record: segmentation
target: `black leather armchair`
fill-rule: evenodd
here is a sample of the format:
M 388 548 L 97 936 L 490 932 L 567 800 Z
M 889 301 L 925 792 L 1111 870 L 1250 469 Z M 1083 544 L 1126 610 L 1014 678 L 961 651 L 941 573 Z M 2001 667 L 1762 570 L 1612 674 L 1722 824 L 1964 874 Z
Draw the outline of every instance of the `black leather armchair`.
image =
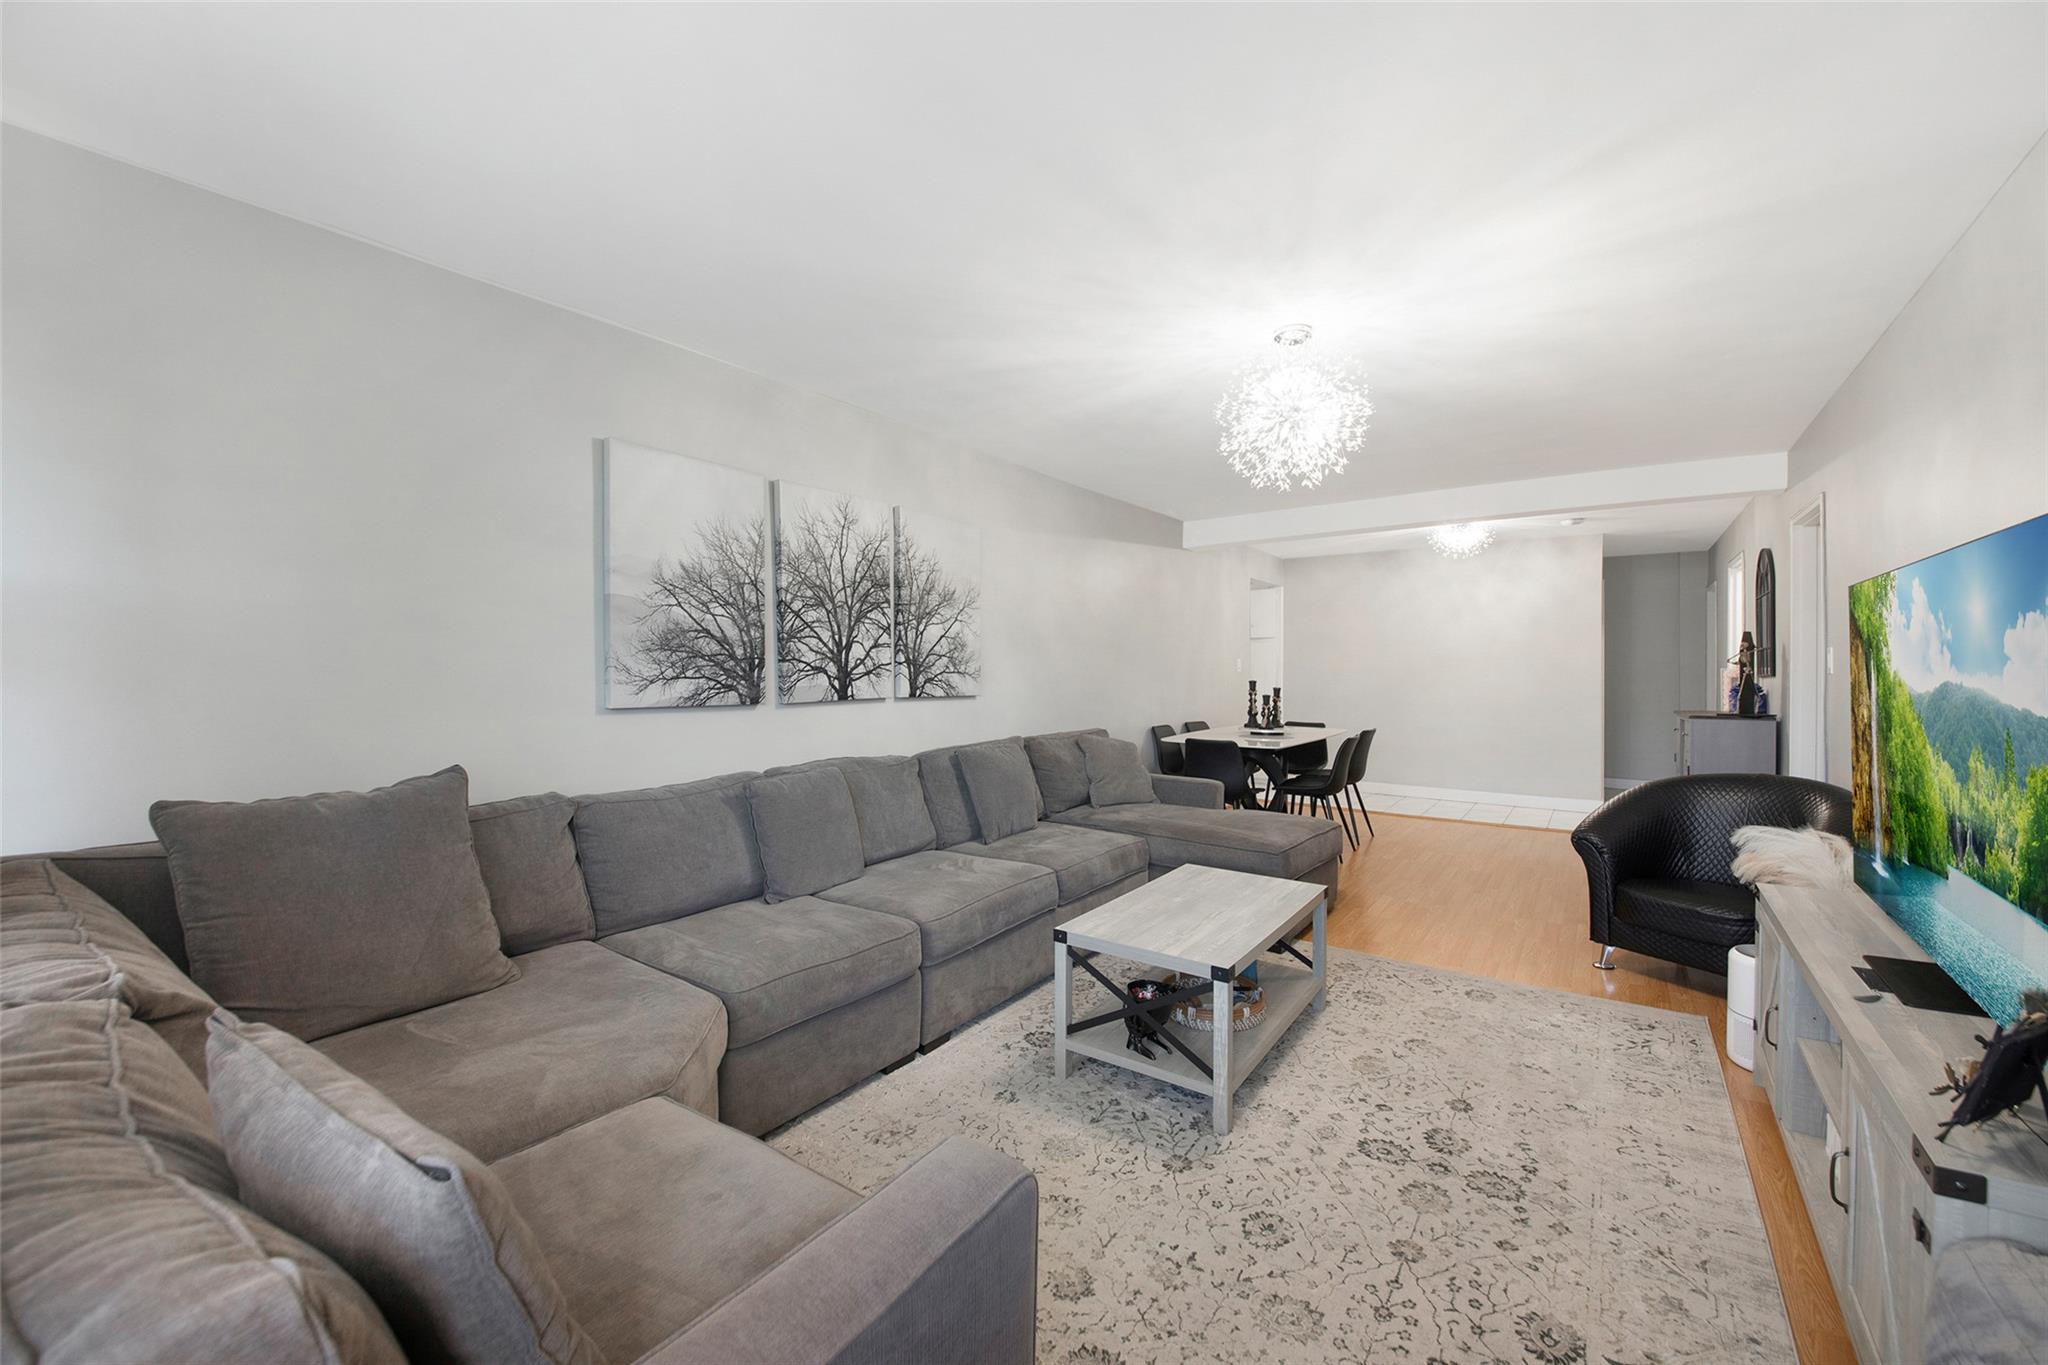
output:
M 1577 826 L 1571 840 L 1586 867 L 1590 892 L 1591 938 L 1605 948 L 1597 965 L 1607 969 L 1613 949 L 1623 948 L 1723 975 L 1729 948 L 1755 940 L 1755 894 L 1732 875 L 1732 832 L 1746 825 L 1819 828 L 1846 838 L 1851 837 L 1852 799 L 1850 791 L 1810 779 L 1748 774 L 1713 774 L 1664 778 L 1639 785 L 1605 803 Z

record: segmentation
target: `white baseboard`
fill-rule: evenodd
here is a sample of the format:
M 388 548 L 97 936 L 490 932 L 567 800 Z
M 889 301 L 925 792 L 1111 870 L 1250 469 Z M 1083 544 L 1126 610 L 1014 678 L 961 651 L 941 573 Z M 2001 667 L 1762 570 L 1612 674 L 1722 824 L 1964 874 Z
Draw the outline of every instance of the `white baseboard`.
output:
M 1401 797 L 1412 797 L 1446 801 L 1582 812 L 1592 812 L 1602 803 L 1597 800 L 1394 784 L 1381 782 L 1368 782 L 1360 785 L 1364 793 Z
M 1606 788 L 1630 788 L 1642 785 L 1655 779 L 1650 778 L 1609 776 L 1603 779 Z

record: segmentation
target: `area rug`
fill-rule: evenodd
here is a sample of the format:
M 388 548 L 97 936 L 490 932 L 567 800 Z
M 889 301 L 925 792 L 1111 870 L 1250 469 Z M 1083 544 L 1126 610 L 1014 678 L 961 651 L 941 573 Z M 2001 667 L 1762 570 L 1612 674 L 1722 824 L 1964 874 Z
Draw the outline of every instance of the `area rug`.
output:
M 1205 1361 L 1585 1362 L 1792 1362 L 1796 1353 L 1710 1032 L 1701 1018 L 1486 980 L 1332 949 L 1327 1009 L 1303 1016 L 1239 1091 L 1230 1137 L 1214 1138 L 1206 1099 L 1084 1059 L 1067 1082 L 1052 1077 L 1049 985 L 1002 1008 L 898 1072 L 875 1078 L 771 1137 L 780 1151 L 867 1194 L 946 1135 L 964 1134 L 1021 1160 L 1040 1181 L 1038 1359 L 1099 1365 Z M 1090 980 L 1084 1010 L 1109 1004 Z M 1140 974 L 1105 962 L 1113 979 Z

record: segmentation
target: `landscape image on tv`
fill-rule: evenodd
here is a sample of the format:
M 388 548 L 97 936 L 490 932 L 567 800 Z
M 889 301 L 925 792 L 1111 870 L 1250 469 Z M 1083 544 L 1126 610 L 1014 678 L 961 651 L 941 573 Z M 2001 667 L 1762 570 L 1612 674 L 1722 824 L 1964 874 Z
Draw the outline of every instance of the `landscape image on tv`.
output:
M 1856 584 L 1850 590 L 1851 735 L 1859 882 L 1993 1018 L 2010 1025 L 2018 1015 L 2021 990 L 2048 982 L 2048 516 L 2040 517 Z

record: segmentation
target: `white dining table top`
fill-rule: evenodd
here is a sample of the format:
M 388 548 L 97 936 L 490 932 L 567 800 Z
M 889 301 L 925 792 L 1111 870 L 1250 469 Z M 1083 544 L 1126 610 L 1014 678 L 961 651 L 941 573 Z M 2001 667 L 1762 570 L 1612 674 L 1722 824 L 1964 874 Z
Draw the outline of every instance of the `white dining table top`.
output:
M 1316 742 L 1340 739 L 1357 732 L 1354 728 L 1319 726 L 1288 726 L 1279 734 L 1255 734 L 1240 726 L 1181 733 L 1160 738 L 1160 743 L 1179 743 L 1188 738 L 1227 741 L 1247 749 L 1280 750 Z

